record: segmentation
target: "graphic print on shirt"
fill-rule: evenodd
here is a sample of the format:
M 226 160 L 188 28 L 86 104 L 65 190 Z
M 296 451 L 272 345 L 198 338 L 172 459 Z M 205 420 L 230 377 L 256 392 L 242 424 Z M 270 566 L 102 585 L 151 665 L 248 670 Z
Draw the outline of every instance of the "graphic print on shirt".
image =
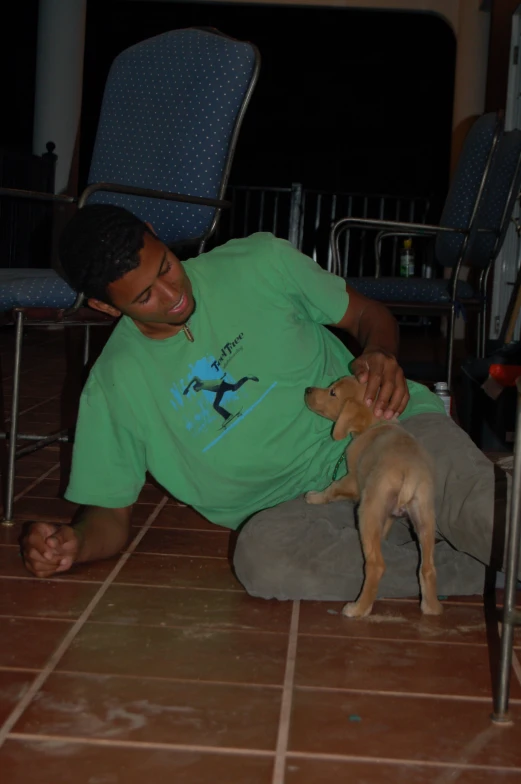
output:
M 240 337 L 223 347 L 217 359 L 212 355 L 205 356 L 189 366 L 187 376 L 178 380 L 171 388 L 171 405 L 182 416 L 186 429 L 195 436 L 208 435 L 209 439 L 201 451 L 206 452 L 226 435 L 232 428 L 241 423 L 275 386 L 275 381 L 267 390 L 259 386 L 259 378 L 253 372 L 235 377 L 226 368 L 234 357 L 241 351 L 243 346 L 236 348 L 237 344 L 243 337 L 242 332 Z
M 213 407 L 218 414 L 224 419 L 223 428 L 235 416 L 241 415 L 239 411 L 233 415 L 222 406 L 221 402 L 225 394 L 229 392 L 236 392 L 248 381 L 258 382 L 260 380 L 255 376 L 245 376 L 236 382 L 226 380 L 226 372 L 221 379 L 203 381 L 197 376 L 193 377 L 183 392 L 183 395 L 187 395 L 192 388 L 195 393 L 202 391 L 209 392 L 215 396 L 213 403 Z

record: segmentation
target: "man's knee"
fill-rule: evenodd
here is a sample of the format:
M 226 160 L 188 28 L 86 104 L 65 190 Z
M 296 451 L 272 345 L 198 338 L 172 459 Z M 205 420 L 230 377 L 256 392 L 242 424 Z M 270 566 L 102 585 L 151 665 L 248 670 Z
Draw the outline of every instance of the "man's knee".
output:
M 409 418 L 402 424 L 419 441 L 430 455 L 434 464 L 438 502 L 443 494 L 457 495 L 451 501 L 451 506 L 460 504 L 466 500 L 477 500 L 470 490 L 479 486 L 482 499 L 489 499 L 493 497 L 494 483 L 494 471 L 492 463 L 476 446 L 469 437 L 452 419 L 442 414 L 424 414 Z
M 422 444 L 438 464 L 447 467 L 455 465 L 459 468 L 458 474 L 467 474 L 481 472 L 491 478 L 493 473 L 492 464 L 488 459 L 474 443 L 465 431 L 461 428 L 449 417 L 444 414 L 421 414 L 408 418 L 403 423 L 403 427 L 408 431 Z
M 495 494 L 494 467 L 485 455 L 479 450 L 466 433 L 444 414 L 422 414 L 406 420 L 403 425 L 427 450 L 433 461 L 435 473 L 437 525 L 439 533 L 457 549 L 470 554 L 483 563 L 490 563 L 494 524 L 494 498 Z
M 278 526 L 274 524 L 272 510 L 265 510 L 254 515 L 243 527 L 238 537 L 234 553 L 233 564 L 236 576 L 249 594 L 267 599 L 276 598 L 282 599 L 291 598 L 286 595 L 282 584 L 284 575 L 288 573 L 285 548 L 277 535 Z M 278 548 L 275 541 L 279 541 Z
M 308 505 L 301 497 L 254 515 L 244 526 L 238 538 L 234 558 L 234 566 L 237 577 L 249 593 L 263 598 L 325 600 L 354 599 L 359 591 L 363 575 L 363 560 L 358 533 L 354 524 L 353 505 L 347 502 L 316 506 Z

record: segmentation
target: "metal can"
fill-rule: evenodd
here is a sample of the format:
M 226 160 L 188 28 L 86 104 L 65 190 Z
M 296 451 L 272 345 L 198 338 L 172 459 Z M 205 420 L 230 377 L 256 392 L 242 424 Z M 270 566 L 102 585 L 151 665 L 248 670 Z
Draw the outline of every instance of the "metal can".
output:
M 447 415 L 451 417 L 452 409 L 452 398 L 447 382 L 438 382 L 434 384 L 434 392 L 443 402 Z

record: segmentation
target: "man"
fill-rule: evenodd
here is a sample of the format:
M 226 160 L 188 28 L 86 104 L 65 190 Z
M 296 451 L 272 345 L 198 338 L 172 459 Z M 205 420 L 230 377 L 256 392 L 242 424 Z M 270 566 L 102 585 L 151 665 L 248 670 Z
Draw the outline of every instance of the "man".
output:
M 483 589 L 484 566 L 492 557 L 494 485 L 492 466 L 445 413 L 441 401 L 424 386 L 406 381 L 397 362 L 398 329 L 386 308 L 364 297 L 281 240 L 265 233 L 232 242 L 182 264 L 138 218 L 121 208 L 97 204 L 79 211 L 64 230 L 60 250 L 63 268 L 75 290 L 85 292 L 91 307 L 121 318 L 85 385 L 79 413 L 71 477 L 65 497 L 83 506 L 70 525 L 33 524 L 22 545 L 26 568 L 41 578 L 70 569 L 71 564 L 115 555 L 128 541 L 132 510 L 148 471 L 172 494 L 219 525 L 240 529 L 234 560 L 235 572 L 250 594 L 272 598 L 354 599 L 362 585 L 363 560 L 351 503 L 342 503 L 321 507 L 305 505 L 303 493 L 324 487 L 347 471 L 343 457 L 347 442 L 332 441 L 329 423 L 306 409 L 303 396 L 306 386 L 325 386 L 350 371 L 367 386 L 366 403 L 385 420 L 399 414 L 407 430 L 417 436 L 435 458 L 439 541 L 435 550 L 440 593 L 474 593 Z M 380 586 L 381 596 L 417 595 L 418 551 L 409 526 L 403 521 L 395 525 L 382 551 L 388 568 Z M 363 348 L 356 361 L 326 325 L 348 331 Z M 215 404 L 221 392 L 226 393 L 226 419 Z

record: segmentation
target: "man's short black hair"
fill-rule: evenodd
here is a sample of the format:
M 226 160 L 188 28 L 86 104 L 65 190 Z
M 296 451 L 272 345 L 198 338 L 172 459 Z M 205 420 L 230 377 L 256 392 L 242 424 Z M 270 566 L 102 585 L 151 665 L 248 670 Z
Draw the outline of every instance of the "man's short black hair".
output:
M 110 303 L 107 290 L 109 284 L 121 278 L 128 272 L 139 265 L 139 254 L 144 245 L 144 233 L 150 230 L 143 221 L 127 210 L 117 206 L 105 204 L 94 204 L 80 209 L 68 223 L 61 236 L 59 246 L 59 254 L 64 273 L 73 289 L 89 298 L 93 298 Z

